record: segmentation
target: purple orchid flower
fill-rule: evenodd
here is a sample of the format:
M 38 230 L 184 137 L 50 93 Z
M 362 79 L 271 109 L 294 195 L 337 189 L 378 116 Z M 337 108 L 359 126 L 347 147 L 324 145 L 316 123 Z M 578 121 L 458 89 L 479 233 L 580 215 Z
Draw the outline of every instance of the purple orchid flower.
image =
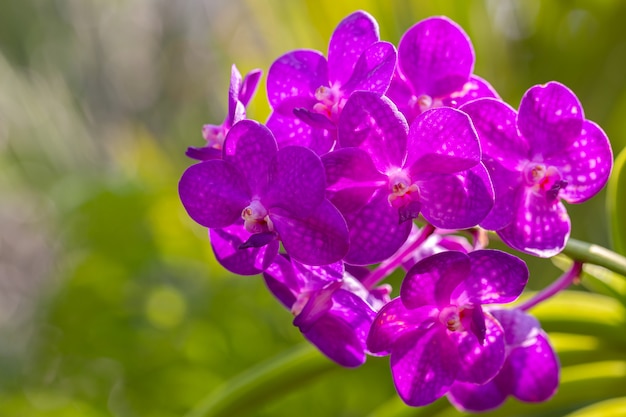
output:
M 523 261 L 507 253 L 495 250 L 478 250 L 468 254 L 454 251 L 443 252 L 429 257 L 419 262 L 409 270 L 400 290 L 400 296 L 387 304 L 379 311 L 368 336 L 367 345 L 372 353 L 391 352 L 391 369 L 396 389 L 403 400 L 412 407 L 429 404 L 445 394 L 456 381 L 478 384 L 485 384 L 497 375 L 505 361 L 505 344 L 502 326 L 482 305 L 513 302 L 522 292 L 528 278 L 528 269 Z
M 189 157 L 198 160 L 221 159 L 223 143 L 227 133 L 236 122 L 245 119 L 246 115 L 246 108 L 248 104 L 255 92 L 262 74 L 261 70 L 257 69 L 250 71 L 243 79 L 240 73 L 234 64 L 231 66 L 231 78 L 228 97 L 228 113 L 225 119 L 221 125 L 205 124 L 202 129 L 202 135 L 206 141 L 206 145 L 202 147 L 189 147 L 185 153 Z
M 407 30 L 400 40 L 398 48 L 398 65 L 389 89 L 386 94 L 391 99 L 410 122 L 421 113 L 431 108 L 449 106 L 457 108 L 464 103 L 482 97 L 499 97 L 494 89 L 483 79 L 472 74 L 475 59 L 473 47 L 468 36 L 459 25 L 444 16 L 428 18 L 419 22 Z
M 504 330 L 506 349 L 506 361 L 497 376 L 486 384 L 480 385 L 461 382 L 457 382 L 451 387 L 448 397 L 452 404 L 457 408 L 464 411 L 481 412 L 496 408 L 503 404 L 507 397 L 511 395 L 522 401 L 529 402 L 540 402 L 548 400 L 557 390 L 559 379 L 559 363 L 558 358 L 548 339 L 547 334 L 542 330 L 538 321 L 533 317 L 518 309 L 509 310 L 503 309 L 495 309 L 489 311 L 501 324 Z
M 344 367 L 357 367 L 366 361 L 366 338 L 377 311 L 389 300 L 390 287 L 384 286 L 369 291 L 355 278 L 344 270 L 343 264 L 339 262 L 325 266 L 313 267 L 301 264 L 280 254 L 271 266 L 263 273 L 268 289 L 294 314 L 294 325 L 298 327 L 306 338 L 328 357 Z
M 612 167 L 612 152 L 608 138 L 598 125 L 584 118 L 582 106 L 572 91 L 556 81 L 530 88 L 521 99 L 519 113 L 503 102 L 487 98 L 476 100 L 461 107 L 471 118 L 477 130 L 483 151 L 483 162 L 488 169 L 494 185 L 495 203 L 493 210 L 481 224 L 485 229 L 495 230 L 504 242 L 515 249 L 541 257 L 549 257 L 558 253 L 564 248 L 570 233 L 570 220 L 561 198 L 569 203 L 580 203 L 594 196 L 607 183 Z
M 336 133 L 336 124 L 347 99 L 353 91 L 360 90 L 372 91 L 382 95 L 387 89 L 394 71 L 396 60 L 396 51 L 394 45 L 379 40 L 378 24 L 372 16 L 362 11 L 357 11 L 348 16 L 339 23 L 332 35 L 328 50 L 328 61 L 321 52 L 310 50 L 294 50 L 280 57 L 271 65 L 268 73 L 267 84 L 268 98 L 273 111 L 266 125 L 273 131 L 280 147 L 291 145 L 302 145 L 310 148 L 320 155 L 329 151 L 334 144 Z
M 338 143 L 340 148 L 322 157 L 326 170 L 329 198 L 343 214 L 349 226 L 351 246 L 344 262 L 362 265 L 380 262 L 394 253 L 406 240 L 411 229 L 411 220 L 420 214 L 436 228 L 458 229 L 476 226 L 489 212 L 493 203 L 492 189 L 488 175 L 480 160 L 480 148 L 476 133 L 467 115 L 452 108 L 433 109 L 420 115 L 409 128 L 403 116 L 389 99 L 371 92 L 355 91 L 346 104 L 338 124 Z
M 264 247 L 279 238 L 288 254 L 302 263 L 313 265 L 327 264 L 341 260 L 348 250 L 348 234 L 346 224 L 340 213 L 324 196 L 326 184 L 323 166 L 319 157 L 309 149 L 293 146 L 279 150 L 272 134 L 266 127 L 252 120 L 242 120 L 233 126 L 225 139 L 222 159 L 208 160 L 189 167 L 182 176 L 179 185 L 180 198 L 190 217 L 198 223 L 211 229 L 219 229 L 226 234 L 220 245 L 239 242 L 243 236 L 250 236 L 238 249 Z M 271 262 L 266 253 L 241 257 L 253 262 L 252 269 Z M 247 234 L 227 229 L 233 225 L 245 230 Z M 265 259 L 259 262 L 259 255 Z

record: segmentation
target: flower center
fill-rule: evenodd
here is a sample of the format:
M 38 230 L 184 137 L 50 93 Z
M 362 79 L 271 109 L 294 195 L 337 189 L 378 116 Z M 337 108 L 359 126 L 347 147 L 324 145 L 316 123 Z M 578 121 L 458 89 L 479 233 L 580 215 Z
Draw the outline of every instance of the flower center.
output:
M 434 98 L 425 94 L 421 94 L 423 95 L 417 96 L 413 95 L 409 101 L 409 105 L 412 109 L 416 110 L 416 116 L 432 108 L 435 108 L 443 106 L 442 100 L 438 98 Z
M 244 226 L 247 231 L 252 234 L 273 231 L 273 226 L 267 211 L 260 201 L 255 199 L 250 202 L 250 205 L 244 208 L 241 215 L 244 221 Z
M 313 107 L 314 111 L 327 117 L 336 124 L 338 121 L 339 115 L 345 104 L 347 99 L 343 97 L 339 84 L 335 83 L 331 87 L 323 86 L 318 87 L 315 93 L 315 98 L 319 101 Z
M 549 201 L 553 201 L 557 199 L 560 190 L 566 187 L 567 181 L 563 180 L 559 170 L 553 166 L 546 166 L 545 164 L 536 162 L 528 162 L 523 170 L 523 174 L 526 185 L 528 187 L 537 194 L 545 196 Z
M 464 308 L 453 305 L 449 305 L 441 310 L 439 314 L 439 321 L 450 331 L 464 331 L 466 330 L 462 323 Z
M 217 149 L 222 149 L 225 137 L 228 130 L 225 125 L 207 125 L 209 124 L 203 126 L 202 130 L 202 134 L 207 143 L 207 147 L 211 147 Z
M 402 207 L 419 198 L 419 189 L 416 183 L 414 184 L 408 174 L 401 170 L 399 170 L 389 175 L 389 195 L 388 199 L 391 205 L 396 208 Z

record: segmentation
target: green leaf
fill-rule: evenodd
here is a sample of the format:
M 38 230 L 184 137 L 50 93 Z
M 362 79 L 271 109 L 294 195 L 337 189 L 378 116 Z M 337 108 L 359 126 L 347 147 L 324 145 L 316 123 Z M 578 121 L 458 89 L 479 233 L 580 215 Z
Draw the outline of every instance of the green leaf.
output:
M 293 349 L 255 367 L 234 378 L 208 396 L 186 415 L 186 417 L 215 417 L 219 416 L 230 417 L 241 415 L 249 415 L 249 411 L 268 403 L 277 397 L 302 387 L 316 378 L 326 374 L 332 370 L 343 369 L 323 355 L 311 345 L 307 343 L 293 348 Z
M 607 197 L 607 208 L 609 216 L 609 220 L 611 236 L 613 247 L 616 252 L 626 255 L 626 148 L 624 148 L 617 157 L 614 165 L 613 172 L 608 182 Z
M 626 397 L 621 397 L 603 401 L 581 409 L 577 411 L 567 415 L 567 417 L 595 417 L 599 416 L 606 417 L 622 417 L 626 415 Z

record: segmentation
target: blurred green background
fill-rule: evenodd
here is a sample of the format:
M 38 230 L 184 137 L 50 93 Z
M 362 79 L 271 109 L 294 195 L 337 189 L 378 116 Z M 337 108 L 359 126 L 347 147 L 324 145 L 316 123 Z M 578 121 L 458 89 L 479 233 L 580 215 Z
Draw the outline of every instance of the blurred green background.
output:
M 235 62 L 243 73 L 257 67 L 266 71 L 276 57 L 295 48 L 314 48 L 325 52 L 332 30 L 341 19 L 358 8 L 369 11 L 380 23 L 381 38 L 396 44 L 403 32 L 418 20 L 433 15 L 448 15 L 469 33 L 477 54 L 475 73 L 489 80 L 505 100 L 516 108 L 525 89 L 554 79 L 568 85 L 580 98 L 588 118 L 600 124 L 611 138 L 615 155 L 626 146 L 626 2 L 615 0 L 340 1 L 334 0 L 5 0 L 0 2 L 0 416 L 118 417 L 181 416 L 225 380 L 303 340 L 288 314 L 268 293 L 259 277 L 231 277 L 213 260 L 206 231 L 188 219 L 177 198 L 177 181 L 191 161 L 183 155 L 187 146 L 202 146 L 201 125 L 221 122 L 226 112 L 230 65 Z M 254 412 L 257 416 L 361 416 L 395 395 L 386 359 L 372 359 L 359 370 L 338 370 Z M 573 237 L 609 246 L 603 192 L 584 205 L 568 207 L 573 220 Z M 530 287 L 539 288 L 559 274 L 549 261 L 533 261 Z M 263 122 L 268 114 L 263 81 L 247 115 Z

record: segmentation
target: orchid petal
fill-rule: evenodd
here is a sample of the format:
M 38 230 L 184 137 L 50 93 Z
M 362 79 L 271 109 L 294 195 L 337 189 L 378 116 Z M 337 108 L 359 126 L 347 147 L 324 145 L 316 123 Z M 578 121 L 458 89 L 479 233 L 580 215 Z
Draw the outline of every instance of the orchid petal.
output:
M 411 406 L 421 406 L 431 403 L 445 394 L 454 382 L 461 363 L 457 352 L 457 348 L 447 334 L 445 329 L 439 326 L 435 326 L 428 330 L 413 332 L 402 337 L 394 344 L 391 354 L 391 369 L 397 391 L 405 403 Z
M 460 91 L 456 91 L 445 97 L 442 101 L 444 106 L 450 106 L 448 107 L 458 108 L 468 102 L 481 98 L 490 98 L 499 99 L 499 96 L 495 89 L 485 80 L 475 75 L 471 75 L 469 80 L 465 83 Z
M 409 309 L 413 309 L 429 305 L 444 307 L 451 304 L 451 297 L 455 288 L 467 278 L 471 267 L 469 257 L 463 252 L 447 251 L 430 256 L 418 262 L 408 271 L 401 288 L 400 295 L 405 306 Z
M 234 63 L 231 67 L 231 76 L 228 97 L 228 110 L 227 123 L 230 127 L 234 123 L 235 117 L 237 110 L 238 105 L 244 108 L 244 114 L 245 112 L 245 105 L 242 105 L 239 100 L 239 93 L 241 89 L 242 83 L 242 77 Z
M 505 362 L 504 367 L 495 379 L 483 385 L 461 382 L 459 381 L 455 382 L 448 393 L 447 397 L 457 410 L 473 412 L 482 412 L 491 410 L 496 408 L 503 404 L 509 394 L 510 390 L 508 386 L 513 384 L 513 380 L 508 380 L 507 377 L 512 378 L 510 373 L 504 373 L 507 366 Z
M 400 40 L 398 50 L 398 63 L 400 70 L 411 84 L 416 96 L 426 94 L 432 97 L 438 97 L 447 95 L 455 91 L 459 91 L 468 80 L 473 69 L 474 61 L 474 52 L 468 36 L 459 25 L 445 17 L 431 17 L 419 22 L 408 30 Z
M 344 214 L 355 211 L 363 207 L 370 199 L 375 190 L 387 184 L 387 177 L 379 172 L 374 165 L 368 153 L 358 148 L 342 148 L 327 154 L 322 157 L 327 180 L 327 194 L 332 203 Z
M 472 227 L 483 221 L 493 207 L 494 201 L 493 190 L 489 178 L 483 165 L 479 163 L 471 169 L 457 174 L 433 174 L 417 181 L 419 188 L 423 216 L 434 226 L 446 229 L 460 229 Z
M 527 140 L 533 152 L 547 158 L 547 157 L 560 154 L 564 149 L 568 148 L 572 141 L 580 136 L 584 118 L 582 106 L 577 98 L 570 89 L 557 82 L 550 82 L 544 85 L 537 85 L 529 89 L 522 98 L 519 109 L 517 124 L 520 132 Z
M 261 247 L 251 247 L 247 249 L 240 249 L 241 245 L 252 236 L 245 230 L 242 224 L 235 224 L 224 228 L 210 229 L 209 233 L 211 245 L 216 259 L 223 267 L 234 274 L 243 275 L 255 275 L 260 273 L 268 267 L 277 255 L 279 246 L 279 242 L 274 238 L 267 244 Z
M 399 297 L 390 301 L 381 308 L 373 322 L 368 337 L 367 342 L 368 350 L 375 354 L 382 354 L 387 353 L 398 340 L 402 336 L 421 329 L 425 329 L 433 325 L 433 321 L 431 317 L 434 313 L 435 309 L 432 307 L 408 310 L 404 305 Z
M 273 109 L 277 109 L 286 100 L 293 97 L 300 98 L 300 97 L 307 98 L 314 102 L 314 94 L 317 88 L 321 86 L 328 86 L 328 70 L 326 58 L 320 52 L 312 50 L 296 50 L 287 53 L 278 58 L 271 66 L 268 72 L 267 81 L 267 93 L 270 104 Z M 294 107 L 290 109 L 281 107 L 281 111 L 288 115 Z
M 457 287 L 452 296 L 460 305 L 467 304 L 502 304 L 511 302 L 516 300 L 522 292 L 528 280 L 529 272 L 525 262 L 515 256 L 499 250 L 486 249 L 474 251 L 468 254 L 471 264 L 471 271 L 465 280 Z
M 563 149 L 559 154 L 546 159 L 546 163 L 558 168 L 563 180 L 567 181 L 567 186 L 558 195 L 570 203 L 582 203 L 597 194 L 607 182 L 611 172 L 613 159 L 610 143 L 606 135 L 599 126 L 592 122 L 585 121 L 580 135 L 567 149 Z
M 375 316 L 374 312 L 360 297 L 346 290 L 340 289 L 331 294 L 333 305 L 329 311 L 304 333 L 306 338 L 315 344 L 323 353 L 336 362 L 345 367 L 356 367 L 365 362 L 366 357 L 365 353 L 366 349 L 365 341 L 372 322 Z
M 396 61 L 396 49 L 391 43 L 381 41 L 373 44 L 364 51 L 359 58 L 355 66 L 352 76 L 342 87 L 345 94 L 360 90 L 371 91 L 380 94 L 384 94 L 388 88 L 395 69 Z
M 324 200 L 308 217 L 302 218 L 293 217 L 290 213 L 277 209 L 268 214 L 275 229 L 278 233 L 286 251 L 292 258 L 302 263 L 310 265 L 324 265 L 339 261 L 345 256 L 349 248 L 347 227 L 344 219 L 336 208 L 328 200 Z
M 529 146 L 525 139 L 518 134 L 516 122 L 517 112 L 507 104 L 495 99 L 483 98 L 464 105 L 459 109 L 469 115 L 478 135 L 485 163 L 489 167 L 488 161 L 492 160 L 506 169 L 515 170 L 521 161 L 529 157 Z
M 523 401 L 530 402 L 540 402 L 548 400 L 557 391 L 559 380 L 559 365 L 558 358 L 549 342 L 545 333 L 541 332 L 537 337 L 535 343 L 526 347 L 515 349 L 508 358 L 510 365 L 516 372 L 516 384 L 512 394 L 517 398 Z
M 460 362 L 457 376 L 457 380 L 470 383 L 483 384 L 494 378 L 503 366 L 505 359 L 505 353 L 504 332 L 499 322 L 495 318 L 485 311 L 484 315 L 485 319 L 486 331 L 485 340 L 481 343 L 473 332 L 454 332 L 450 333 L 450 337 L 455 341 L 458 347 Z
M 442 107 L 426 111 L 413 121 L 409 131 L 407 148 L 408 152 L 405 166 L 409 167 L 411 173 L 427 172 L 450 173 L 459 172 L 471 168 L 480 162 L 481 152 L 478 137 L 470 119 L 465 113 L 455 109 Z
M 338 140 L 341 147 L 359 147 L 368 152 L 378 170 L 383 173 L 394 167 L 401 167 L 406 153 L 406 140 L 408 129 L 408 125 L 401 114 L 390 100 L 375 93 L 363 91 L 358 91 L 353 93 L 347 102 L 341 114 L 338 125 Z
M 211 228 L 219 228 L 228 226 L 234 223 L 241 215 L 242 210 L 246 207 L 250 200 L 250 192 L 243 176 L 230 164 L 222 160 L 209 160 L 190 166 L 183 174 L 179 183 L 179 195 L 182 203 L 190 217 L 200 225 Z
M 246 74 L 242 82 L 241 87 L 239 91 L 239 95 L 238 99 L 244 106 L 248 105 L 257 88 L 262 72 L 260 69 L 255 69 Z
M 348 80 L 353 71 L 357 61 L 363 52 L 372 44 L 379 41 L 379 31 L 377 22 L 372 16 L 363 11 L 356 11 L 345 18 L 338 24 L 332 35 L 329 43 L 328 56 L 329 80 L 330 78 L 331 84 L 338 83 L 342 85 Z
M 306 148 L 297 146 L 291 146 L 279 150 L 269 166 L 268 173 L 268 186 L 262 202 L 269 208 L 279 207 L 290 212 L 299 217 L 305 217 L 319 206 L 324 199 L 326 185 L 325 180 L 324 168 L 320 159 L 314 152 Z
M 513 221 L 506 227 L 497 231 L 498 236 L 508 245 L 518 250 L 540 257 L 551 257 L 562 251 L 569 236 L 571 228 L 569 217 L 565 208 L 562 203 L 557 201 L 549 202 L 544 196 L 538 195 L 526 189 L 519 197 L 521 201 L 516 203 L 517 210 Z
M 386 190 L 379 190 L 366 205 L 358 211 L 344 214 L 349 227 L 350 239 L 350 248 L 344 259 L 348 263 L 356 265 L 366 265 L 381 262 L 393 254 L 406 241 L 411 229 L 411 222 L 400 222 L 398 209 L 391 206 L 388 201 Z
M 242 120 L 234 125 L 229 131 L 224 142 L 224 160 L 231 164 L 238 171 L 240 176 L 244 177 L 249 185 L 252 193 L 258 195 L 267 186 L 268 178 L 268 169 L 271 160 L 275 157 L 277 150 L 277 144 L 270 130 L 258 122 L 251 120 Z
M 280 149 L 290 146 L 301 146 L 309 148 L 319 155 L 325 154 L 332 148 L 336 135 L 324 129 L 314 128 L 309 125 L 302 120 L 296 117 L 292 114 L 284 115 L 277 112 L 273 112 L 266 123 L 267 127 L 271 130 L 275 137 Z

